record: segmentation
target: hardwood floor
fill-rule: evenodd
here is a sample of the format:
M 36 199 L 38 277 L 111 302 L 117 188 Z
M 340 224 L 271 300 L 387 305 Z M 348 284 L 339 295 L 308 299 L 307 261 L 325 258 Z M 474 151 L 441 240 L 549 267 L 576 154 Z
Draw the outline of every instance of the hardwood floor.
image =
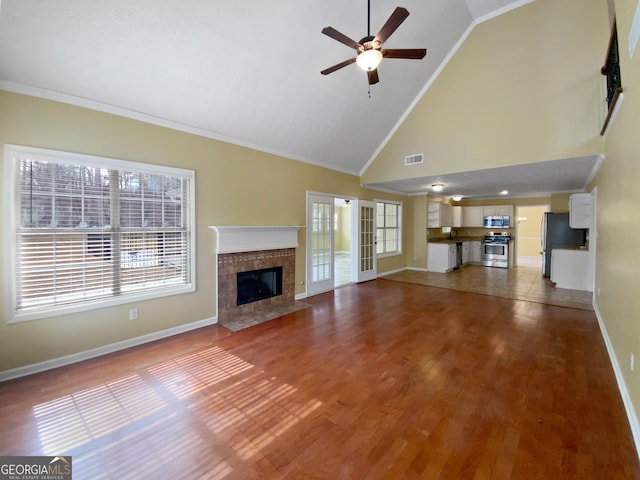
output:
M 74 365 L 0 384 L 0 453 L 4 455 L 73 455 L 74 480 L 106 478 L 307 479 L 640 479 L 640 467 L 617 386 L 594 312 L 381 279 L 306 299 L 310 307 L 235 333 L 213 326 Z

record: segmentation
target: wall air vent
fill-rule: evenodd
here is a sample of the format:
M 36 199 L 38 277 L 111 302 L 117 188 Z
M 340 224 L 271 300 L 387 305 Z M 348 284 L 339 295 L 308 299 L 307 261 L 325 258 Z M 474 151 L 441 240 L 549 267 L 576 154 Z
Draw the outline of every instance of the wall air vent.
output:
M 423 163 L 424 159 L 424 157 L 422 153 L 418 154 L 417 154 L 406 156 L 405 159 L 405 166 L 413 165 Z

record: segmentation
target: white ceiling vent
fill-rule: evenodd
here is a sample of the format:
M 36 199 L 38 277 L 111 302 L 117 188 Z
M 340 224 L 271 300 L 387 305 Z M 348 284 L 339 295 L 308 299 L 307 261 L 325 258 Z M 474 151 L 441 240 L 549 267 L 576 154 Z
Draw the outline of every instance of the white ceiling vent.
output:
M 406 156 L 405 159 L 405 166 L 418 164 L 423 163 L 424 157 L 422 153 L 418 154 L 417 154 Z

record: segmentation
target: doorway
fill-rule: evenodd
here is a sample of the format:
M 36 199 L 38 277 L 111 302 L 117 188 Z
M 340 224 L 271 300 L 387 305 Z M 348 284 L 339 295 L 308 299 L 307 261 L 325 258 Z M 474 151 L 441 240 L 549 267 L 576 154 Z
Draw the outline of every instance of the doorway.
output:
M 542 269 L 542 257 L 541 253 L 542 245 L 542 223 L 545 212 L 549 211 L 551 205 L 534 205 L 530 206 L 516 206 L 516 265 L 532 267 Z
M 363 201 L 353 198 L 307 192 L 307 296 L 316 295 L 346 284 L 370 280 L 377 277 L 375 244 L 375 203 Z
M 348 199 L 334 198 L 334 230 L 335 242 L 334 265 L 335 276 L 334 277 L 334 287 L 338 287 L 344 285 L 354 282 L 353 273 L 354 273 L 353 252 L 353 232 L 352 201 Z

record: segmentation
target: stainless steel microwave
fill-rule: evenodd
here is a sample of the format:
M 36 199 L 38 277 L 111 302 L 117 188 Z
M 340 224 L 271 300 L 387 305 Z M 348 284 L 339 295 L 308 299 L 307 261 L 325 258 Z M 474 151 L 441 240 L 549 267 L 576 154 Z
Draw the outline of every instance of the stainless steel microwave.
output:
M 510 216 L 485 216 L 483 220 L 483 226 L 486 228 L 510 228 Z

